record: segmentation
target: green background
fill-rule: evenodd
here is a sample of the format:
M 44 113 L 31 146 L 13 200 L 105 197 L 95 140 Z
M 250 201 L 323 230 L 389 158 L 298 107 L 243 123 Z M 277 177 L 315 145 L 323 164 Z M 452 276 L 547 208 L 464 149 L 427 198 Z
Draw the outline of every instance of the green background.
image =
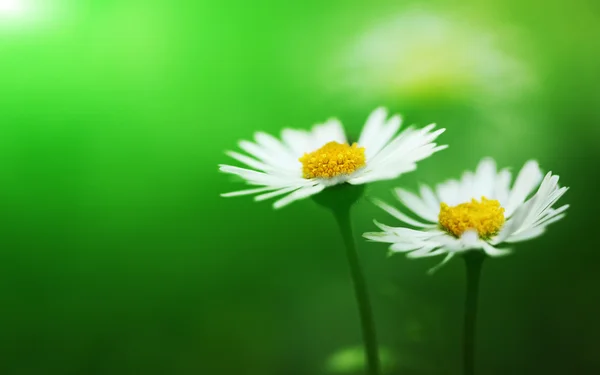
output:
M 259 130 L 277 134 L 284 127 L 305 128 L 336 115 L 355 138 L 370 111 L 381 104 L 403 115 L 408 125 L 435 122 L 449 130 L 439 139 L 451 147 L 419 164 L 419 170 L 396 181 L 370 184 L 368 193 L 391 201 L 390 188 L 399 185 L 415 190 L 420 182 L 434 184 L 473 168 L 481 157 L 490 156 L 516 172 L 531 157 L 561 176 L 561 183 L 571 187 L 562 202 L 571 204 L 567 218 L 553 225 L 544 237 L 515 246 L 515 255 L 486 262 L 482 279 L 477 357 L 480 374 L 596 374 L 600 372 L 600 277 L 598 271 L 598 198 L 600 39 L 600 3 L 583 0 L 560 2 L 504 0 L 424 3 L 389 1 L 226 2 L 113 0 L 21 0 L 30 6 L 21 13 L 0 10 L 0 374 L 189 374 L 276 375 L 360 374 L 358 319 L 340 237 L 329 214 L 307 199 L 275 212 L 269 202 L 255 203 L 248 197 L 224 199 L 218 195 L 244 186 L 217 171 L 217 164 L 232 161 L 222 153 Z M 464 269 L 457 259 L 431 277 L 425 271 L 441 259 L 409 260 L 399 255 L 387 259 L 385 246 L 359 240 L 359 249 L 370 286 L 380 336 L 390 374 L 459 374 Z M 379 33 L 392 57 L 355 50 L 359 40 L 381 24 L 392 24 L 399 18 L 399 31 Z M 518 70 L 485 75 L 486 68 L 497 72 L 496 60 L 482 58 L 475 39 L 491 37 L 491 48 L 517 62 Z M 395 221 L 364 201 L 353 210 L 356 233 L 374 230 L 373 217 L 390 224 Z M 437 24 L 420 24 L 418 14 L 427 14 L 452 25 L 440 42 L 419 39 Z M 413 79 L 412 84 L 398 83 L 398 76 Z M 425 74 L 415 78 L 414 70 L 424 66 Z M 408 44 L 407 52 L 392 54 Z

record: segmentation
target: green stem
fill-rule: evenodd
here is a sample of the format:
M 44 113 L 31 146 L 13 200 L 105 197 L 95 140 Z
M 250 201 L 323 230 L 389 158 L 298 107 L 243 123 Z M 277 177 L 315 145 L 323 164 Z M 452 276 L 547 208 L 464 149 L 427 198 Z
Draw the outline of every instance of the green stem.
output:
M 467 281 L 467 287 L 465 303 L 464 328 L 463 345 L 463 363 L 464 375 L 475 375 L 474 360 L 477 311 L 479 283 L 482 266 L 485 255 L 482 251 L 468 251 L 463 257 L 465 261 Z
M 380 366 L 378 354 L 378 347 L 375 326 L 366 283 L 360 264 L 353 235 L 350 218 L 350 206 L 343 208 L 339 208 L 333 211 L 341 232 L 345 246 L 348 260 L 360 317 L 368 371 L 367 375 L 380 375 Z

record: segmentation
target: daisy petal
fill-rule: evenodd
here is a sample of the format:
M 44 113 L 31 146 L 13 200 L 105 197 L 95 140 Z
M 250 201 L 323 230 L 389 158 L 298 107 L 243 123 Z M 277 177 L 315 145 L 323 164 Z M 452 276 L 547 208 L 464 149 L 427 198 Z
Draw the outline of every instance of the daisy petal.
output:
M 484 241 L 481 241 L 481 245 L 486 254 L 492 257 L 498 257 L 510 254 L 513 251 L 510 249 L 499 249 L 494 247 L 488 243 Z
M 480 245 L 479 235 L 477 231 L 472 229 L 468 229 L 461 235 L 460 240 L 460 241 L 463 245 L 464 249 L 473 249 L 480 248 L 481 243 Z
M 525 210 L 523 207 L 527 207 L 526 210 L 526 215 L 521 224 L 514 233 L 526 230 L 534 226 L 537 221 L 552 213 L 552 207 L 557 201 L 568 189 L 567 187 L 558 188 L 558 176 L 553 175 L 549 172 L 544 179 L 537 192 L 534 196 L 519 208 L 518 211 Z
M 498 200 L 500 202 L 501 206 L 505 207 L 508 203 L 509 191 L 510 193 L 511 172 L 506 169 L 502 169 L 498 174 L 495 181 L 494 188 L 491 198 Z
M 436 272 L 447 263 L 454 257 L 456 253 L 452 252 L 449 252 L 445 258 L 437 265 L 428 270 L 427 274 L 428 273 L 430 275 L 434 274 Z
M 555 217 L 559 216 L 563 217 L 565 215 L 560 215 L 564 212 L 569 208 L 569 204 L 565 205 L 564 205 L 557 209 L 549 209 L 542 215 L 541 215 L 533 225 L 534 226 L 541 226 L 539 225 L 547 226 L 547 222 L 550 220 L 554 219 Z
M 399 237 L 394 234 L 393 234 L 386 232 L 367 232 L 363 234 L 363 237 L 371 241 L 375 242 L 392 243 L 396 243 L 402 240 Z
M 276 153 L 271 150 L 267 149 L 260 145 L 247 141 L 243 140 L 238 144 L 240 148 L 244 151 L 262 162 L 271 166 L 276 169 L 288 171 L 290 170 L 290 165 L 286 158 L 282 158 Z
M 417 196 L 401 188 L 396 188 L 395 191 L 398 199 L 412 211 L 416 214 L 425 219 L 431 222 L 437 222 L 438 217 L 438 212 L 436 212 L 429 207 Z
M 286 128 L 282 130 L 282 138 L 283 140 L 294 156 L 297 159 L 306 153 L 313 151 L 313 141 L 310 133 L 304 130 L 299 130 Z
M 508 217 L 512 216 L 515 210 L 524 202 L 527 197 L 541 181 L 543 176 L 537 162 L 532 160 L 526 163 L 521 170 L 518 175 L 512 190 L 508 199 L 508 202 L 505 208 L 505 215 Z
M 459 199 L 461 195 L 460 190 L 461 186 L 459 180 L 449 180 L 441 184 L 437 185 L 436 192 L 440 202 L 444 202 L 450 206 L 454 206 L 464 202 Z
M 227 151 L 226 154 L 234 159 L 239 161 L 254 169 L 262 171 L 269 171 L 274 169 L 268 165 L 248 156 L 240 154 L 236 152 L 232 151 Z
M 319 124 L 313 127 L 312 131 L 313 139 L 313 150 L 307 150 L 307 152 L 313 151 L 321 147 L 327 143 L 334 141 L 343 144 L 347 143 L 346 136 L 343 127 L 341 123 L 338 119 L 332 118 L 327 121 L 323 124 Z
M 524 231 L 523 231 L 516 235 L 512 235 L 508 237 L 505 241 L 505 242 L 510 243 L 520 242 L 535 238 L 541 235 L 545 232 L 545 227 L 535 227 Z
M 392 244 L 389 249 L 393 252 L 406 252 L 413 251 L 422 247 L 422 245 L 414 243 L 409 243 L 411 242 L 405 243 L 398 242 Z
M 378 199 L 372 199 L 373 203 L 375 204 L 394 217 L 401 221 L 413 226 L 424 228 L 433 226 L 431 224 L 425 224 L 421 222 L 415 220 L 409 217 L 401 212 L 397 209 Z
M 445 148 L 447 146 L 438 146 L 434 143 L 430 143 L 445 130 L 443 129 L 430 133 L 435 125 L 433 124 L 417 131 L 412 128 L 406 129 L 390 142 L 382 148 L 379 152 L 367 161 L 367 166 L 363 171 L 358 173 L 355 180 L 351 183 L 363 183 L 378 180 L 393 179 L 408 171 L 414 170 L 417 162 L 432 155 L 434 153 Z
M 425 185 L 421 185 L 420 188 L 420 194 L 425 204 L 429 207 L 430 211 L 439 211 L 440 207 L 440 202 L 435 194 L 431 188 Z
M 407 258 L 421 258 L 435 256 L 440 255 L 446 253 L 446 251 L 442 249 L 433 250 L 436 248 L 434 247 L 428 246 L 424 246 L 424 247 L 418 250 L 411 252 L 407 254 Z
M 382 169 L 369 169 L 368 165 L 367 167 L 359 171 L 346 182 L 355 185 L 363 184 L 372 182 L 377 181 L 387 180 L 396 178 L 400 174 L 402 174 L 416 170 L 416 164 L 412 163 L 413 164 L 405 164 L 403 169 L 396 168 L 392 171 L 386 171 Z
M 261 201 L 265 200 L 281 195 L 291 192 L 300 188 L 302 188 L 298 186 L 291 186 L 293 187 L 288 187 L 280 189 L 264 194 L 254 197 L 255 201 Z
M 260 188 L 244 190 L 226 193 L 221 194 L 222 197 L 230 197 L 246 195 L 250 195 L 267 191 L 273 190 L 275 188 L 271 187 L 263 187 L 265 188 Z
M 516 210 L 512 217 L 508 219 L 498 235 L 490 242 L 495 245 L 500 243 L 504 241 L 509 237 L 519 230 L 522 226 L 524 221 L 529 213 L 534 202 L 533 199 L 531 199 Z
M 318 185 L 303 187 L 295 191 L 274 203 L 274 208 L 278 209 L 283 207 L 297 200 L 305 198 L 318 193 L 322 191 L 326 187 L 319 183 Z
M 379 107 L 374 110 L 369 116 L 362 131 L 358 141 L 358 144 L 365 147 L 372 144 L 377 137 L 385 121 L 387 114 L 387 110 L 383 107 Z
M 394 227 L 388 226 L 378 222 L 377 220 L 374 220 L 375 225 L 383 231 L 389 233 L 399 236 L 400 238 L 425 239 L 429 239 L 437 237 L 446 235 L 446 233 L 436 229 L 424 230 L 413 229 L 401 227 Z
M 493 159 L 488 157 L 481 160 L 477 168 L 475 175 L 473 188 L 475 197 L 479 198 L 483 196 L 493 199 L 494 186 L 496 181 L 496 164 Z
M 298 169 L 299 163 L 292 150 L 279 140 L 273 136 L 269 134 L 262 132 L 256 132 L 255 137 L 256 143 L 259 145 L 270 155 L 276 156 L 277 160 L 284 166 L 290 169 Z
M 371 140 L 363 143 L 359 143 L 360 146 L 365 147 L 365 152 L 367 161 L 373 160 L 373 159 L 390 141 L 394 136 L 400 127 L 401 123 L 401 117 L 398 115 L 396 115 L 391 117 L 388 121 L 383 124 L 380 129 Z
M 551 218 L 545 220 L 539 224 L 539 226 L 543 226 L 544 228 L 551 224 L 560 220 L 566 216 L 566 214 L 562 214 L 560 215 L 554 216 Z
M 245 179 L 247 183 L 255 185 L 280 186 L 287 186 L 295 184 L 302 185 L 307 181 L 299 178 L 290 178 L 283 175 L 277 175 L 260 172 L 253 170 L 226 165 L 221 165 L 219 169 L 223 172 L 233 174 Z

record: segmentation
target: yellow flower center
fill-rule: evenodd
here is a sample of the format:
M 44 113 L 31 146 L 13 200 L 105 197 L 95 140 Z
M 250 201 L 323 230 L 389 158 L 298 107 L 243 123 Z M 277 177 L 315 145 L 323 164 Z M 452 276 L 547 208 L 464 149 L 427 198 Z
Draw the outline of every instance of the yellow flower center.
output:
M 459 238 L 466 230 L 472 229 L 476 230 L 480 238 L 486 239 L 498 233 L 505 221 L 504 213 L 504 209 L 497 200 L 491 200 L 481 196 L 481 203 L 474 199 L 467 203 L 463 203 L 453 207 L 449 207 L 446 203 L 441 203 L 439 218 L 439 223 L 446 231 Z
M 359 147 L 355 142 L 351 145 L 337 143 L 339 142 L 332 141 L 315 151 L 310 153 L 306 153 L 298 159 L 302 164 L 303 177 L 308 179 L 313 178 L 330 178 L 342 175 L 350 174 L 365 166 L 365 147 Z

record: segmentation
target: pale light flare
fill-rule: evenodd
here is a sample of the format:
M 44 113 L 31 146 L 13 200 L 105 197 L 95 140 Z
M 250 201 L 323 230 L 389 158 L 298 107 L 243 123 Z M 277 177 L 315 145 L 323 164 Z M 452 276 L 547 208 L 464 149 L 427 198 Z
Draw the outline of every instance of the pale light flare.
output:
M 76 12 L 80 11 L 81 7 L 67 0 L 0 0 L 0 32 L 7 32 L 11 34 L 16 31 L 18 33 L 38 30 L 41 28 L 45 29 L 58 27 L 61 28 L 66 25 L 67 16 L 71 16 Z
M 18 17 L 24 15 L 26 12 L 28 7 L 25 0 L 0 0 L 0 17 L 4 18 L 5 17 Z

